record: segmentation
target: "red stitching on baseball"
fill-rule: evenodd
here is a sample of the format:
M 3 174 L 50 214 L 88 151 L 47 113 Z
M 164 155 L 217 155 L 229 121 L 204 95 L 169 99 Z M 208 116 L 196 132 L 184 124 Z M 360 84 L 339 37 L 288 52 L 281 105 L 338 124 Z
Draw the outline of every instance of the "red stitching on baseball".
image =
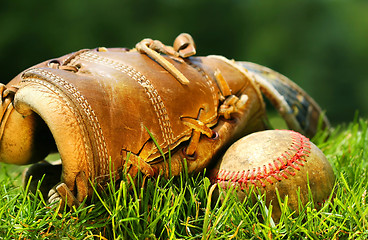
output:
M 272 173 L 271 176 L 273 176 L 277 181 L 281 181 L 283 179 L 277 175 L 278 174 Z M 271 181 L 270 179 L 271 183 L 273 183 L 272 180 Z
M 277 169 L 281 169 L 279 168 L 284 165 L 284 163 L 281 159 L 281 157 L 278 157 L 277 160 L 280 164 L 280 167 L 277 167 Z M 277 164 L 276 160 L 275 163 Z
M 267 170 L 266 165 L 263 165 L 263 170 L 265 171 L 263 171 L 266 176 L 267 174 Z
M 283 130 L 290 132 L 292 141 L 291 146 L 271 163 L 262 167 L 257 167 L 250 169 L 239 171 L 229 171 L 224 169 L 220 170 L 215 178 L 214 177 L 215 182 L 222 182 L 229 181 L 238 183 L 242 189 L 247 188 L 249 184 L 253 184 L 256 188 L 257 183 L 263 187 L 265 187 L 267 182 L 272 185 L 276 181 L 282 181 L 283 178 L 287 180 L 289 176 L 294 176 L 296 173 L 296 171 L 300 171 L 304 164 L 303 162 L 307 162 L 306 158 L 309 157 L 311 146 L 308 138 L 296 132 L 289 130 Z
M 288 177 L 284 172 L 280 172 L 280 175 L 286 179 L 288 179 Z M 290 173 L 289 171 L 288 173 Z M 286 171 L 286 170 L 285 169 L 285 171 Z
M 239 172 L 235 172 L 237 173 L 233 175 L 231 179 L 232 179 L 233 182 L 236 182 L 237 180 L 237 176 L 238 176 L 240 172 L 238 171 Z

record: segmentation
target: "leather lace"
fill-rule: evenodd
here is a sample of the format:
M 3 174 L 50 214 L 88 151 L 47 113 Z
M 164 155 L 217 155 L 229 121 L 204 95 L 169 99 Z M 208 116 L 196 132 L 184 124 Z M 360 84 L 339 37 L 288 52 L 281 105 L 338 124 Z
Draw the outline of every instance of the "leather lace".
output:
M 179 35 L 174 42 L 174 47 L 164 45 L 163 43 L 157 40 L 145 39 L 138 43 L 136 46 L 137 51 L 141 52 L 146 54 L 153 59 L 178 80 L 181 84 L 185 85 L 189 83 L 189 80 L 171 63 L 163 57 L 160 53 L 165 54 L 180 62 L 183 62 L 183 58 L 186 58 L 196 54 L 195 46 L 194 42 L 192 38 L 189 34 L 184 34 Z
M 142 53 L 146 54 L 154 60 L 159 64 L 173 76 L 174 76 L 177 81 L 184 85 L 189 84 L 189 80 L 171 63 L 164 57 L 160 54 L 164 54 L 179 62 L 184 62 L 183 58 L 187 58 L 196 54 L 195 44 L 192 38 L 189 34 L 183 33 L 176 38 L 174 42 L 173 47 L 164 45 L 163 43 L 157 40 L 147 39 L 143 40 L 136 45 L 136 50 Z M 186 154 L 190 156 L 194 154 L 197 148 L 199 141 L 200 135 L 203 134 L 209 137 L 212 135 L 212 130 L 199 120 L 200 110 L 198 117 L 198 119 L 184 118 L 181 119 L 185 125 L 193 130 L 191 139 L 189 144 L 185 151 Z
M 54 69 L 58 69 L 74 72 L 78 72 L 79 68 L 77 66 L 67 65 L 62 65 L 59 61 L 55 60 L 51 60 L 48 64 L 49 67 Z
M 5 85 L 0 83 L 0 105 L 1 103 L 0 110 L 0 139 L 2 138 L 7 120 L 8 119 L 13 108 L 12 101 L 14 95 L 16 91 L 16 88 L 13 87 L 8 89 Z

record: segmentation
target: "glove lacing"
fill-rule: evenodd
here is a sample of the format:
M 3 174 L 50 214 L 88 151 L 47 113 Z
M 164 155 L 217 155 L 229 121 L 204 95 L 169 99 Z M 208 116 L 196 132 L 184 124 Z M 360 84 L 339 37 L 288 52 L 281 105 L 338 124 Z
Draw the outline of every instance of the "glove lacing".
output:
M 174 47 L 164 45 L 163 43 L 157 40 L 145 39 L 138 43 L 136 46 L 137 51 L 141 52 L 146 54 L 153 59 L 158 63 L 166 70 L 176 78 L 181 84 L 185 85 L 189 83 L 189 80 L 185 76 L 159 53 L 165 54 L 171 57 L 176 61 L 183 62 L 183 58 L 186 58 L 196 54 L 195 46 L 192 37 L 188 34 L 183 33 L 179 35 L 174 42 Z
M 0 83 L 0 105 L 1 103 L 0 110 L 0 139 L 2 138 L 5 128 L 6 123 L 13 109 L 12 101 L 15 93 L 17 89 L 14 87 L 8 88 L 3 84 Z

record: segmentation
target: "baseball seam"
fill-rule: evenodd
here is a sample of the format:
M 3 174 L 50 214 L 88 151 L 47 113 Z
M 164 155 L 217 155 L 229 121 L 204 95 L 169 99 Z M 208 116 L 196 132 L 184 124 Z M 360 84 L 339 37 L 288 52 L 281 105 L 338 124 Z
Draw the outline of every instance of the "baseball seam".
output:
M 309 156 L 311 148 L 311 145 L 308 138 L 294 131 L 286 130 L 286 131 L 290 132 L 292 138 L 292 142 L 289 148 L 283 153 L 270 163 L 256 168 L 239 171 L 232 171 L 221 169 L 215 176 L 215 182 L 220 183 L 226 182 L 237 183 L 240 185 L 241 189 L 248 188 L 252 184 L 256 187 L 260 186 L 265 187 L 267 182 L 271 184 L 275 183 L 277 181 L 281 181 L 295 175 L 296 171 L 300 171 Z M 289 170 L 294 169 L 294 172 Z

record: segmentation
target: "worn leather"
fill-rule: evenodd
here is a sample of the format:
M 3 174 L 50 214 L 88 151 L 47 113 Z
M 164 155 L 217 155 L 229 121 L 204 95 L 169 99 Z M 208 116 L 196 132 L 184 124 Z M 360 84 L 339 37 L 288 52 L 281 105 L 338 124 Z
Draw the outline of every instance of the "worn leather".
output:
M 3 115 L 1 125 L 3 129 L 0 144 L 0 160 L 7 163 L 27 164 L 39 161 L 56 148 L 60 154 L 62 162 L 62 175 L 60 181 L 66 185 L 79 201 L 91 195 L 92 190 L 89 181 L 93 184 L 106 182 L 110 165 L 113 172 L 118 174 L 127 164 L 129 173 L 133 175 L 139 170 L 150 176 L 164 174 L 178 175 L 186 164 L 189 172 L 200 171 L 209 164 L 211 160 L 236 139 L 244 134 L 265 128 L 263 123 L 264 105 L 260 91 L 251 75 L 228 59 L 217 56 L 200 57 L 174 56 L 162 54 L 160 55 L 185 77 L 189 82 L 182 82 L 150 55 L 136 49 L 111 49 L 99 48 L 79 51 L 35 66 L 21 73 L 4 87 L 12 94 L 2 95 Z M 169 167 L 160 152 L 168 154 L 169 150 L 172 157 Z M 226 100 L 234 96 L 237 105 L 228 105 Z M 219 86 L 218 78 L 223 78 L 228 86 Z M 188 156 L 185 151 L 189 144 L 194 152 Z M 4 105 L 6 101 L 11 101 L 11 109 Z
M 219 187 L 219 191 L 215 191 L 215 196 L 222 192 L 224 194 L 231 189 L 235 191 L 240 203 L 248 198 L 253 202 L 257 202 L 261 196 L 265 206 L 268 207 L 272 204 L 272 216 L 275 221 L 279 221 L 282 213 L 282 207 L 279 203 L 279 197 L 283 202 L 287 196 L 287 204 L 292 210 L 299 214 L 301 209 L 312 199 L 315 207 L 321 206 L 330 197 L 334 187 L 336 178 L 331 165 L 321 150 L 304 136 L 296 132 L 288 130 L 267 130 L 250 134 L 237 141 L 229 148 L 215 167 L 210 170 L 211 178 L 212 182 Z

